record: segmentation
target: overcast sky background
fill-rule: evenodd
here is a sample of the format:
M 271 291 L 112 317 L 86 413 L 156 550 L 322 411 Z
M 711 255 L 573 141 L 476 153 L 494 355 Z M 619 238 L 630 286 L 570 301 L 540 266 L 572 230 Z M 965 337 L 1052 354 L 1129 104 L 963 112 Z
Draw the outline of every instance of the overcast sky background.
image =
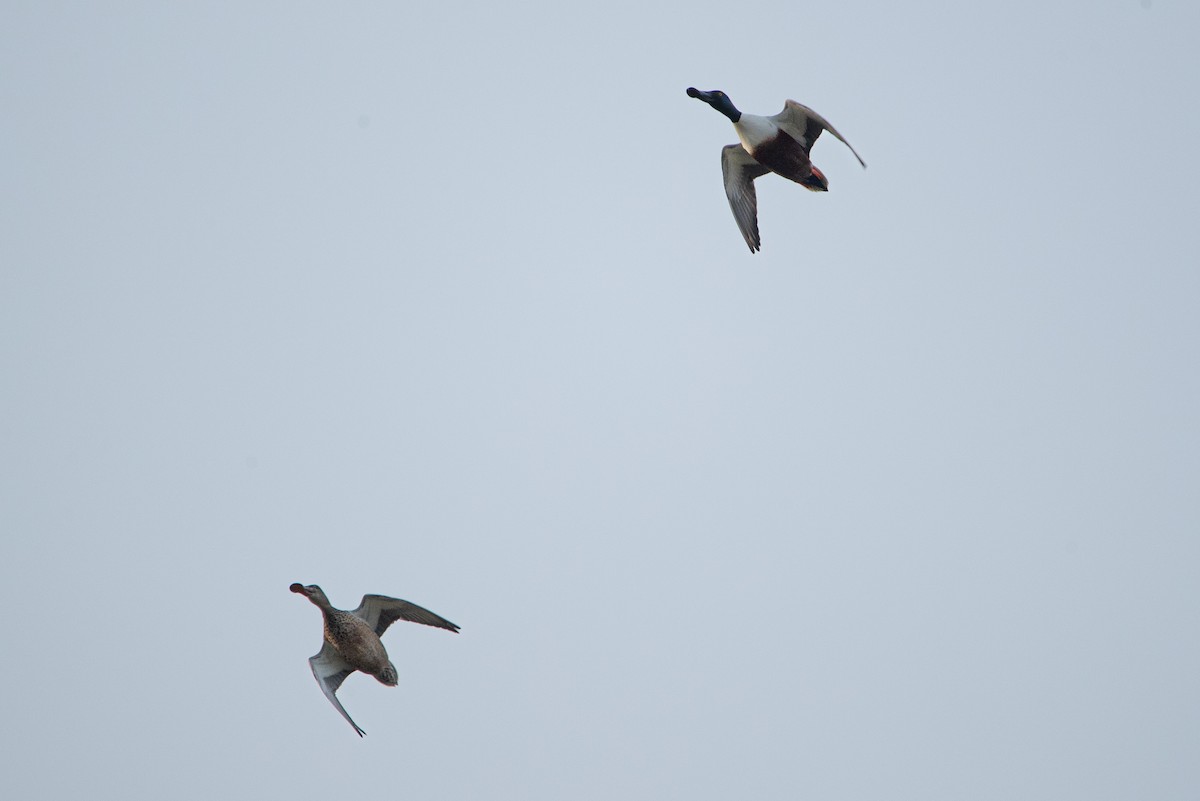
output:
M 812 799 L 1190 799 L 1200 794 L 1200 588 L 1200 203 L 1200 5 L 1191 1 L 645 4 L 613 0 L 583 8 L 561 3 L 5 3 L 0 35 L 0 512 L 5 633 L 0 768 L 9 798 Z M 826 136 L 813 151 L 832 188 L 820 196 L 773 176 L 758 181 L 763 252 L 749 254 L 722 194 L 719 151 L 737 138 L 727 120 L 683 90 L 723 88 L 743 111 L 774 115 L 790 96 L 830 118 L 869 164 Z M 305 661 L 321 647 L 319 612 L 286 587 L 319 582 L 342 608 L 371 591 L 410 599 L 462 625 L 460 635 L 399 623 L 384 636 L 402 686 L 351 676 L 339 696 L 368 736 L 361 741 L 321 695 Z

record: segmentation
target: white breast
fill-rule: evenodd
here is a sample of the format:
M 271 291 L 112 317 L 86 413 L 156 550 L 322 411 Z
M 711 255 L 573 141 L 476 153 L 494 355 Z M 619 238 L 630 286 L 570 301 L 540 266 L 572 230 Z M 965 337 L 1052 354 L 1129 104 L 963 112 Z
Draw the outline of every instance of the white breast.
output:
M 734 127 L 743 146 L 748 152 L 752 152 L 758 145 L 775 137 L 779 129 L 774 122 L 765 117 L 756 115 L 742 114 L 738 122 L 734 123 Z

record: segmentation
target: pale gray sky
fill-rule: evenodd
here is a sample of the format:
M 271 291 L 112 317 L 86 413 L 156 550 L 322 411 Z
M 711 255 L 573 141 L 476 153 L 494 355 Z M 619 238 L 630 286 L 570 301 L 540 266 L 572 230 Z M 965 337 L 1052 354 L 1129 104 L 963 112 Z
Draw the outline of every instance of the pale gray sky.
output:
M 1078 2 L 601 4 L 583 10 L 556 3 L 203 4 L 7 2 L 0 32 L 0 515 L 5 633 L 0 769 L 10 798 L 244 798 L 585 799 L 1194 800 L 1200 792 L 1200 589 L 1200 268 L 1196 189 L 1200 174 L 1200 4 L 1172 0 Z M 763 252 L 749 254 L 723 198 L 718 154 L 735 136 L 729 122 L 683 90 L 723 88 L 745 112 L 775 114 L 789 96 L 828 116 L 869 163 L 866 171 L 832 138 L 813 149 L 832 191 L 818 196 L 774 176 L 758 181 Z M 318 612 L 286 587 L 317 582 L 344 608 L 369 591 L 411 599 L 462 625 L 461 635 L 398 623 L 385 637 L 402 686 L 351 676 L 339 695 L 368 736 L 361 741 L 322 696 L 305 662 L 321 645 Z

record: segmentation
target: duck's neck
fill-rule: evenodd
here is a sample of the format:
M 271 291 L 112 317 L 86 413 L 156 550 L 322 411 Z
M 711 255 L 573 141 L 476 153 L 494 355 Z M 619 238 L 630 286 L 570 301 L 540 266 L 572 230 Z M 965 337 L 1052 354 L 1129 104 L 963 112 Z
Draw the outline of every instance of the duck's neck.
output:
M 320 595 L 314 595 L 309 598 L 310 602 L 316 606 L 325 614 L 335 611 L 327 597 Z
M 724 101 L 714 106 L 719 111 L 730 119 L 732 123 L 737 124 L 742 117 L 742 113 L 726 98 Z

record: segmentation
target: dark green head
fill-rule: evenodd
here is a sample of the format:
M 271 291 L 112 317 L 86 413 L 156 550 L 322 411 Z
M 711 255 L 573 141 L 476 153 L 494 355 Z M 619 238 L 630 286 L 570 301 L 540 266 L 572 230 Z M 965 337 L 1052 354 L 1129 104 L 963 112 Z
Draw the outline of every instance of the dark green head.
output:
M 738 122 L 742 113 L 734 106 L 729 98 L 723 91 L 715 90 L 708 92 L 701 91 L 694 88 L 688 88 L 686 91 L 688 96 L 702 100 L 729 118 L 734 123 Z

